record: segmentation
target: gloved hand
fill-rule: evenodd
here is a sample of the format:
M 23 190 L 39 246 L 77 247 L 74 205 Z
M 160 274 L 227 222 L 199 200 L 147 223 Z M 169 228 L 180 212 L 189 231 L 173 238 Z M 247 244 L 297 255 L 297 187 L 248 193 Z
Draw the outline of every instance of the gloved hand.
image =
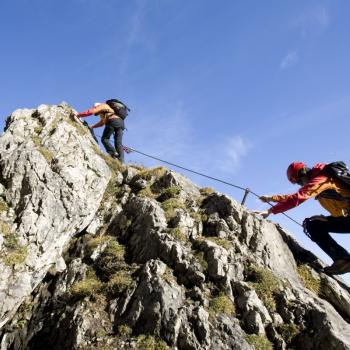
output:
M 262 211 L 253 211 L 254 214 L 262 216 L 264 219 L 268 217 L 271 213 L 270 210 L 266 210 Z
M 128 153 L 128 154 L 132 152 L 132 150 L 126 146 L 123 146 L 123 150 L 127 153 Z
M 259 199 L 263 202 L 268 202 L 272 201 L 272 196 L 262 195 L 264 196 L 260 196 Z

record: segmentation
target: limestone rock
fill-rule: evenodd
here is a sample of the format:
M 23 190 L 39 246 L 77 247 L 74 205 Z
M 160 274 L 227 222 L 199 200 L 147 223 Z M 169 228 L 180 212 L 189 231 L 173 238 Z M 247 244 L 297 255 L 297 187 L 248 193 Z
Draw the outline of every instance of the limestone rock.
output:
M 87 129 L 74 117 L 75 111 L 66 103 L 56 106 L 42 105 L 35 109 L 16 110 L 7 120 L 5 133 L 0 139 L 0 336 L 1 350 L 80 349 L 157 349 L 252 350 L 255 343 L 277 349 L 330 350 L 350 349 L 350 302 L 349 287 L 339 278 L 333 278 L 317 271 L 325 264 L 302 247 L 280 226 L 258 217 L 227 196 L 208 189 L 201 189 L 184 176 L 162 167 L 148 169 L 137 165 L 123 165 L 102 152 Z

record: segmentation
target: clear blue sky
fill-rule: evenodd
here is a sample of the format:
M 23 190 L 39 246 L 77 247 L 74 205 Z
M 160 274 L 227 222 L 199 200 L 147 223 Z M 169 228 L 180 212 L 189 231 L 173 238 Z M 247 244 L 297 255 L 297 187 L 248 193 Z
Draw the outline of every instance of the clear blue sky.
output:
M 132 110 L 126 121 L 128 130 L 124 136 L 124 143 L 139 150 L 252 189 L 259 194 L 289 193 L 298 189 L 286 181 L 285 170 L 291 161 L 298 160 L 311 164 L 341 159 L 350 164 L 349 120 L 350 106 L 350 73 L 349 22 L 350 2 L 346 0 L 299 1 L 295 0 L 235 0 L 210 1 L 206 0 L 30 0 L 1 0 L 0 5 L 0 34 L 2 49 L 0 59 L 1 95 L 0 112 L 2 128 L 5 117 L 17 108 L 34 108 L 41 104 L 57 104 L 64 100 L 79 111 L 89 108 L 93 103 L 116 97 L 125 101 Z M 306 247 L 326 261 L 331 261 L 304 236 L 300 227 L 278 215 L 270 218 L 282 224 Z M 304 217 L 323 212 L 316 201 L 311 200 L 288 213 L 301 223 Z M 241 201 L 242 192 L 184 172 L 200 186 L 210 186 Z M 160 163 L 130 153 L 126 160 L 148 166 Z M 265 205 L 250 196 L 246 206 L 251 209 L 265 209 Z M 350 234 L 333 236 L 350 250 Z

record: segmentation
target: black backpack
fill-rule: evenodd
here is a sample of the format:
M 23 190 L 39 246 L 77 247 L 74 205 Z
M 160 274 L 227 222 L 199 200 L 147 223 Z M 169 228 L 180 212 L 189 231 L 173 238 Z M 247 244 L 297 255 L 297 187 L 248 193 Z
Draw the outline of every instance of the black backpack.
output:
M 336 161 L 328 164 L 323 169 L 325 173 L 334 179 L 338 179 L 339 180 L 343 183 L 350 187 L 350 172 L 347 166 L 344 162 L 340 161 Z M 315 199 L 324 198 L 335 200 L 344 201 L 348 201 L 350 198 L 345 197 L 343 196 L 339 193 L 334 190 L 330 189 L 324 191 L 315 198 Z
M 350 172 L 347 166 L 344 162 L 340 161 L 338 161 L 327 164 L 324 169 L 327 174 L 333 178 L 337 179 L 350 186 Z
M 117 99 L 110 99 L 106 101 L 106 104 L 110 106 L 114 111 L 116 115 L 120 117 L 124 120 L 127 116 L 130 110 L 125 104 Z

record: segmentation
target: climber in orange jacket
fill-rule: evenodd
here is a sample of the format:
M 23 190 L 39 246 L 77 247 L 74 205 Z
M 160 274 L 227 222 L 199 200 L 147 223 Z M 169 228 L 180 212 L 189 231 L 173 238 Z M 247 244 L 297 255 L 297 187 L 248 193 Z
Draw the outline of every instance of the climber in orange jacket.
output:
M 329 232 L 340 233 L 350 233 L 350 186 L 336 178 L 329 175 L 325 170 L 327 164 L 321 163 L 316 164 L 313 168 L 308 168 L 303 162 L 292 162 L 287 169 L 287 176 L 290 182 L 301 186 L 298 192 L 293 194 L 281 195 L 264 195 L 259 198 L 264 202 L 278 202 L 267 211 L 258 211 L 254 213 L 262 215 L 265 218 L 272 214 L 282 213 L 299 205 L 310 198 L 315 198 L 332 215 L 328 216 L 318 215 L 305 219 L 303 224 L 305 231 L 312 240 L 328 255 L 332 258 L 334 262 L 331 266 L 324 268 L 324 272 L 331 274 L 339 274 L 350 272 L 350 254 L 342 247 L 330 236 Z
M 82 112 L 78 113 L 77 117 L 82 118 L 92 115 L 97 115 L 100 117 L 100 121 L 90 127 L 93 129 L 105 125 L 101 141 L 105 148 L 108 153 L 113 157 L 120 160 L 122 162 L 124 162 L 124 150 L 122 145 L 122 141 L 123 131 L 125 129 L 124 120 L 120 116 L 116 115 L 115 111 L 106 103 L 95 103 L 93 108 L 87 110 Z M 109 140 L 112 134 L 114 134 L 114 139 L 115 147 L 114 149 Z

